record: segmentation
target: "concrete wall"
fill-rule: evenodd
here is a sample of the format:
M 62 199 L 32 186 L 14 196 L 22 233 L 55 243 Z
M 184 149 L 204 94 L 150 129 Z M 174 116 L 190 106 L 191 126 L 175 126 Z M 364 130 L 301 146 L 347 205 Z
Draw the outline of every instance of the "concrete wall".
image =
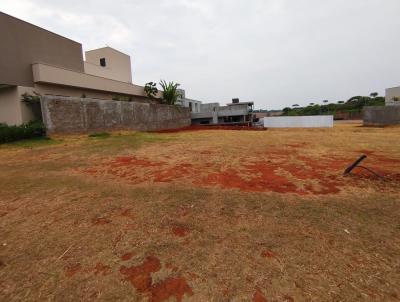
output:
M 28 104 L 22 101 L 22 94 L 27 93 L 33 95 L 33 90 L 31 87 L 11 86 L 0 89 L 0 123 L 5 123 L 8 125 L 18 125 L 32 121 L 40 119 L 41 117 L 38 111 L 39 107 L 37 106 Z
M 219 103 L 208 103 L 204 104 L 202 103 L 200 107 L 200 112 L 205 112 L 205 113 L 217 110 L 217 109 L 214 110 L 214 108 L 215 108 L 219 107 Z
M 221 106 L 217 109 L 218 111 L 218 115 L 219 117 L 230 116 L 237 116 L 248 115 L 249 113 L 248 106 L 243 104 L 237 104 L 239 105 L 227 106 Z
M 395 105 L 400 106 L 400 87 L 393 87 L 395 88 L 390 88 L 386 89 L 385 100 L 386 105 L 388 106 Z M 398 98 L 398 101 L 395 101 L 394 98 Z
M 81 72 L 84 70 L 82 48 L 81 44 L 58 35 L 41 28 L 0 12 L 0 84 L 5 84 L 19 86 L 33 86 L 33 81 L 31 64 L 37 62 L 43 62 Z
M 378 106 L 372 107 L 364 107 L 363 112 L 363 122 L 364 126 L 377 126 L 396 125 L 400 125 L 400 106 Z
M 321 116 L 293 116 L 271 117 L 264 117 L 264 127 L 271 128 L 322 128 L 333 127 L 333 115 L 323 115 Z
M 132 83 L 131 61 L 129 56 L 121 52 L 110 47 L 106 47 L 84 52 L 86 61 L 84 65 L 85 73 L 86 73 L 128 83 Z M 106 63 L 106 67 L 100 66 L 100 58 L 105 58 Z
M 191 125 L 190 111 L 187 108 L 158 104 L 88 99 L 53 97 L 46 96 L 42 98 L 42 109 L 43 119 L 49 133 L 72 133 L 91 132 L 124 129 L 144 131 L 150 131 L 179 128 Z
M 9 125 L 19 125 L 22 121 L 21 111 L 19 105 L 17 101 L 17 91 L 18 91 L 16 86 L 11 86 L 9 87 L 1 88 L 0 91 L 0 123 L 5 123 Z

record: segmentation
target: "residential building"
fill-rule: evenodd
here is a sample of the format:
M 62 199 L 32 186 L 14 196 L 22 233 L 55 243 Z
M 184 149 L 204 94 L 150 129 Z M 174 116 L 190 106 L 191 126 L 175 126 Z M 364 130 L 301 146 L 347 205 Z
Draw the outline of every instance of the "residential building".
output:
M 79 43 L 16 18 L 0 12 L 0 35 L 2 40 L 0 44 L 0 123 L 6 123 L 10 125 L 16 125 L 39 118 L 31 106 L 21 100 L 21 96 L 25 93 L 32 94 L 111 99 L 116 96 L 124 96 L 132 98 L 136 101 L 149 101 L 145 98 L 144 87 L 132 84 L 131 62 L 129 56 L 109 47 L 105 47 L 85 52 L 86 62 L 83 58 L 82 45 Z
M 200 101 L 187 98 L 186 95 L 185 90 L 179 89 L 180 96 L 178 99 L 177 104 L 190 109 L 192 121 L 192 124 L 202 124 L 206 125 L 219 124 L 251 124 L 254 120 L 255 116 L 253 113 L 253 102 L 239 102 L 239 99 L 232 99 L 232 103 L 230 103 L 225 106 L 220 106 L 220 104 L 216 102 L 212 103 L 203 103 Z
M 186 99 L 186 95 L 185 90 L 181 89 L 178 89 L 179 95 L 179 97 L 177 101 L 177 104 L 187 108 L 189 108 L 191 113 L 199 113 L 200 111 L 201 106 L 202 102 L 200 101 L 187 98 Z
M 233 99 L 231 104 L 230 103 L 225 106 L 220 106 L 219 103 L 215 103 L 201 104 L 200 108 L 200 112 L 196 113 L 192 113 L 192 124 L 217 124 L 234 125 L 232 124 L 241 125 L 249 125 L 253 123 L 254 118 L 253 114 L 253 110 L 254 102 L 239 102 L 239 99 Z

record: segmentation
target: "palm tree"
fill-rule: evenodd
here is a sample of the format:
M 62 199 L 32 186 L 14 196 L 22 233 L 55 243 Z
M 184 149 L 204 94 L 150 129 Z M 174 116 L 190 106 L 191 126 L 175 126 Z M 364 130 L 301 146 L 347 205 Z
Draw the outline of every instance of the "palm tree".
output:
M 370 92 L 370 97 L 375 98 L 380 94 L 377 92 L 372 92 L 371 94 Z
M 328 103 L 330 101 L 326 100 L 323 100 L 323 103 Z
M 293 104 L 292 107 L 299 107 L 299 104 Z
M 163 99 L 166 104 L 173 105 L 175 104 L 180 95 L 178 88 L 180 85 L 180 84 L 172 82 L 167 83 L 165 80 L 161 80 L 160 83 L 159 83 L 163 90 L 162 95 L 163 93 Z

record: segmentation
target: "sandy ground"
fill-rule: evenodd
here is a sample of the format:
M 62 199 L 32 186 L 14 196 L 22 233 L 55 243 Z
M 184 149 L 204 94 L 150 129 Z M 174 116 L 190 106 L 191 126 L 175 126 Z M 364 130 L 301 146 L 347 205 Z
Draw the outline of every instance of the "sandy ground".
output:
M 358 123 L 340 124 L 331 129 L 281 129 L 262 131 L 205 130 L 170 133 L 114 133 L 111 137 L 91 138 L 84 136 L 56 137 L 49 141 L 30 141 L 0 146 L 0 301 L 400 301 L 400 128 L 362 128 Z M 343 176 L 344 169 L 362 154 L 369 156 L 362 164 L 381 175 L 383 179 L 357 168 L 351 176 Z

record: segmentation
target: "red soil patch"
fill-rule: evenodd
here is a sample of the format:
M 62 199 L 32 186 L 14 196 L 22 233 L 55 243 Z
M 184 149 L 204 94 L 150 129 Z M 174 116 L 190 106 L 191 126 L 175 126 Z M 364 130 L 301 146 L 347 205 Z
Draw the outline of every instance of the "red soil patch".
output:
M 154 302 L 158 302 L 165 301 L 174 296 L 177 302 L 181 302 L 185 294 L 192 296 L 193 294 L 192 290 L 189 286 L 184 278 L 180 277 L 168 277 L 168 278 L 154 285 L 151 290 L 151 296 L 150 301 Z
M 194 166 L 193 165 L 188 163 L 182 163 L 184 164 L 179 164 L 173 167 L 162 170 L 154 171 L 154 173 L 152 173 L 153 181 L 156 182 L 170 182 L 178 178 L 184 178 L 188 175 L 192 175 L 196 172 L 195 171 L 192 167 Z
M 213 160 L 213 155 L 209 155 L 210 159 L 204 163 L 196 161 L 191 163 L 185 162 L 168 164 L 161 161 L 151 161 L 145 158 L 139 159 L 134 156 L 122 156 L 98 165 L 93 168 L 84 170 L 84 172 L 95 176 L 99 175 L 110 176 L 122 179 L 132 184 L 138 184 L 147 182 L 162 183 L 185 182 L 206 187 L 215 186 L 227 189 L 237 189 L 247 192 L 264 192 L 293 193 L 303 195 L 312 194 L 317 195 L 338 193 L 342 185 L 362 185 L 360 180 L 342 177 L 344 169 L 352 163 L 352 159 L 339 158 L 335 156 L 313 158 L 302 154 L 303 143 L 294 143 L 278 148 L 270 148 L 263 152 L 258 153 L 256 157 L 244 157 L 242 162 L 239 166 L 235 166 L 228 162 L 221 163 Z M 372 168 L 382 175 L 386 175 L 393 180 L 400 180 L 400 174 L 391 174 L 394 165 L 400 164 L 400 159 L 390 159 L 370 152 L 371 156 L 367 166 Z M 133 218 L 128 209 L 120 215 Z M 360 172 L 353 171 L 364 178 L 369 177 Z M 107 222 L 100 220 L 98 224 Z M 96 175 L 91 171 L 97 171 Z M 373 176 L 368 178 L 374 180 Z M 217 157 L 221 155 L 215 153 Z
M 64 271 L 67 277 L 73 277 L 74 275 L 82 270 L 82 267 L 80 263 L 75 263 L 77 264 L 72 264 L 64 268 Z
M 210 173 L 202 182 L 203 185 L 218 185 L 227 188 L 236 188 L 244 191 L 255 192 L 272 191 L 281 193 L 296 192 L 298 187 L 282 176 L 276 175 L 273 167 L 266 165 L 262 162 L 258 163 L 246 165 L 245 166 L 250 173 L 249 178 L 245 179 L 238 175 L 242 173 L 230 168 L 222 172 L 214 173 Z M 255 176 L 260 172 L 261 176 Z
M 153 284 L 151 274 L 157 272 L 161 269 L 161 265 L 159 259 L 149 255 L 144 262 L 140 265 L 128 268 L 123 265 L 120 269 L 120 273 L 126 276 L 126 279 L 140 292 L 148 295 L 151 302 L 159 302 L 167 300 L 172 297 L 175 297 L 176 301 L 182 301 L 182 297 L 186 294 L 190 295 L 194 294 L 184 278 L 180 277 L 169 277 L 159 283 Z
M 121 256 L 121 260 L 126 261 L 130 260 L 130 259 L 136 254 L 132 252 L 127 252 L 129 253 L 126 253 Z
M 172 233 L 177 236 L 179 237 L 183 237 L 187 235 L 189 232 L 189 230 L 184 227 L 180 226 L 176 226 L 172 228 Z
M 171 133 L 184 132 L 191 131 L 212 130 L 234 130 L 255 131 L 264 131 L 267 129 L 263 128 L 258 128 L 246 126 L 225 126 L 221 125 L 217 126 L 213 126 L 207 125 L 209 126 L 203 125 L 204 126 L 196 125 L 192 125 L 192 126 L 175 129 L 169 129 L 165 130 L 153 131 L 151 132 L 160 133 Z
M 95 225 L 103 225 L 111 223 L 111 219 L 110 221 L 109 219 L 104 217 L 99 217 L 101 218 L 96 218 L 92 219 L 92 224 Z
M 120 269 L 120 273 L 126 276 L 126 280 L 127 280 L 140 292 L 145 292 L 151 290 L 152 283 L 152 279 L 151 274 L 160 270 L 161 266 L 160 262 L 158 258 L 152 256 L 148 256 L 145 261 L 141 265 L 137 266 L 133 266 L 129 268 L 122 266 Z
M 253 296 L 253 297 L 252 301 L 255 302 L 268 302 L 268 300 L 267 300 L 259 289 L 257 289 Z
M 103 264 L 99 262 L 98 262 L 95 267 L 94 270 L 94 274 L 96 275 L 100 275 L 104 276 L 110 274 L 111 272 L 111 267 Z

